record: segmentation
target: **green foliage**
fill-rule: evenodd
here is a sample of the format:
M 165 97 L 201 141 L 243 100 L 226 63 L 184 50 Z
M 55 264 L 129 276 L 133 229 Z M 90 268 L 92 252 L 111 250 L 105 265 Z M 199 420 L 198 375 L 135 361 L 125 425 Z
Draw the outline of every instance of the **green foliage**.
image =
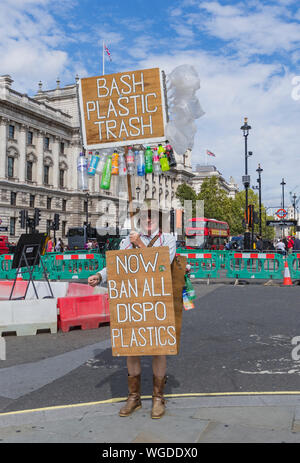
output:
M 175 195 L 180 201 L 183 207 L 185 200 L 192 200 L 193 204 L 193 214 L 195 217 L 196 205 L 196 200 L 204 200 L 204 216 L 207 218 L 213 218 L 218 220 L 225 221 L 229 224 L 230 232 L 231 237 L 244 233 L 245 229 L 243 224 L 243 220 L 245 216 L 245 192 L 244 190 L 237 193 L 234 199 L 229 197 L 219 183 L 219 179 L 215 176 L 204 180 L 202 184 L 200 193 L 197 195 L 194 189 L 187 184 L 183 184 L 179 186 Z M 274 228 L 266 226 L 266 220 L 271 218 L 266 215 L 266 210 L 263 204 L 261 209 L 262 225 L 262 234 L 263 238 L 270 239 L 274 239 Z M 248 204 L 253 204 L 257 215 L 259 214 L 259 202 L 258 195 L 252 189 L 248 189 Z M 259 234 L 259 224 L 254 224 L 254 235 Z

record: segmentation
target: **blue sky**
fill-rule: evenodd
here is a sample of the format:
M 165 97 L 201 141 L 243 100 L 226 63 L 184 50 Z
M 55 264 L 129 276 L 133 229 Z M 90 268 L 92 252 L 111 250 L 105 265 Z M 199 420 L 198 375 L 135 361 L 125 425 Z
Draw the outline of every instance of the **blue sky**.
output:
M 200 75 L 201 87 L 197 95 L 206 114 L 197 121 L 198 128 L 193 153 L 193 164 L 205 162 L 204 154 L 207 148 L 216 154 L 215 165 L 228 180 L 231 174 L 240 185 L 244 167 L 243 139 L 240 128 L 246 115 L 252 128 L 249 137 L 249 149 L 254 152 L 248 163 L 253 185 L 256 181 L 256 169 L 259 161 L 263 169 L 263 200 L 268 205 L 280 206 L 281 178 L 285 178 L 287 199 L 291 190 L 300 196 L 300 177 L 299 173 L 300 155 L 300 88 L 294 78 L 300 74 L 300 2 L 292 0 L 245 1 L 225 0 L 208 1 L 194 0 L 135 0 L 119 1 L 64 0 L 56 4 L 48 0 L 0 0 L 0 74 L 10 74 L 14 80 L 14 89 L 31 95 L 36 93 L 40 79 L 44 89 L 55 88 L 58 75 L 62 85 L 73 83 L 77 73 L 82 77 L 102 74 L 102 58 L 101 43 L 105 40 L 111 52 L 113 61 L 106 60 L 106 73 L 154 67 L 160 67 L 168 73 L 178 65 L 186 63 L 194 65 Z

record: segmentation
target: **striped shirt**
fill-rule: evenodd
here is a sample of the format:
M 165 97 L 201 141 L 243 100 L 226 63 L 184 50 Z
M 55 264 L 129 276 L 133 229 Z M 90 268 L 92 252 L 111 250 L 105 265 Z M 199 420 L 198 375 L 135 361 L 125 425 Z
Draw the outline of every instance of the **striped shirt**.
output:
M 165 246 L 169 246 L 170 258 L 170 263 L 172 263 L 176 253 L 176 239 L 173 235 L 166 233 L 161 233 L 158 239 L 153 243 L 153 247 Z M 152 239 L 156 236 L 158 232 L 148 235 L 140 234 L 140 238 L 145 245 L 148 246 Z M 120 244 L 120 250 L 132 249 L 133 247 L 128 235 Z M 103 284 L 107 281 L 107 272 L 106 267 L 99 272 L 98 272 L 101 276 Z

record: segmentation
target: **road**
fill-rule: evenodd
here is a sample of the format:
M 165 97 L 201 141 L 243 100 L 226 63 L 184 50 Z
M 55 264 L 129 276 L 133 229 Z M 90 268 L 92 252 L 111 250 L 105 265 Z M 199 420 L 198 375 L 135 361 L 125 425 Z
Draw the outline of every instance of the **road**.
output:
M 230 284 L 195 282 L 197 297 L 194 310 L 184 312 L 180 352 L 178 356 L 168 358 L 168 382 L 166 388 L 166 394 L 226 392 L 299 391 L 300 361 L 292 359 L 292 339 L 300 334 L 300 287 L 264 286 L 261 282 L 238 286 Z M 0 411 L 5 412 L 105 400 L 127 396 L 126 378 L 127 374 L 125 358 L 115 358 L 111 357 L 109 325 L 87 331 L 75 330 L 68 333 L 42 334 L 24 337 L 10 336 L 5 337 L 6 343 L 7 359 L 0 362 Z M 151 357 L 142 357 L 142 395 L 152 395 Z

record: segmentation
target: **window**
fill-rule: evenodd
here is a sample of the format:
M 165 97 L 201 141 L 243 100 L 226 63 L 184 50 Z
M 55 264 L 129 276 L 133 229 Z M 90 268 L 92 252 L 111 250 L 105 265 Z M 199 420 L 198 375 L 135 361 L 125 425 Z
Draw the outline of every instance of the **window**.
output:
M 50 234 L 51 227 L 52 225 L 52 221 L 51 219 L 47 219 L 46 224 L 46 225 L 47 234 Z
M 48 210 L 51 209 L 51 204 L 52 198 L 48 197 L 47 198 L 47 208 Z
M 33 133 L 32 131 L 28 131 L 27 134 L 27 143 L 28 145 L 32 145 L 33 143 Z
M 44 140 L 44 148 L 45 150 L 49 150 L 50 148 L 50 139 L 49 137 L 45 137 Z
M 14 236 L 15 234 L 16 219 L 15 217 L 11 217 L 10 220 L 10 236 Z
M 35 206 L 35 195 L 30 194 L 30 199 L 29 204 L 30 202 L 29 206 L 32 208 L 36 207 Z
M 9 125 L 9 138 L 13 139 L 15 134 L 15 129 L 14 125 Z
M 27 161 L 26 166 L 26 177 L 27 181 L 32 181 L 32 174 L 33 162 L 31 161 Z
M 17 196 L 16 192 L 11 191 L 11 198 L 10 203 L 12 206 L 16 206 L 16 194 Z
M 62 221 L 62 237 L 66 237 L 66 229 L 67 223 L 66 221 Z
M 44 184 L 48 185 L 49 183 L 49 166 L 44 165 Z
M 60 169 L 59 172 L 59 184 L 60 188 L 64 188 L 64 172 L 66 172 L 62 169 Z
M 65 145 L 62 141 L 60 144 L 60 153 L 63 154 L 64 154 L 64 151 Z
M 12 157 L 8 157 L 8 177 L 14 177 L 14 158 Z
M 66 204 L 67 202 L 64 198 L 62 201 L 62 211 L 66 211 Z

